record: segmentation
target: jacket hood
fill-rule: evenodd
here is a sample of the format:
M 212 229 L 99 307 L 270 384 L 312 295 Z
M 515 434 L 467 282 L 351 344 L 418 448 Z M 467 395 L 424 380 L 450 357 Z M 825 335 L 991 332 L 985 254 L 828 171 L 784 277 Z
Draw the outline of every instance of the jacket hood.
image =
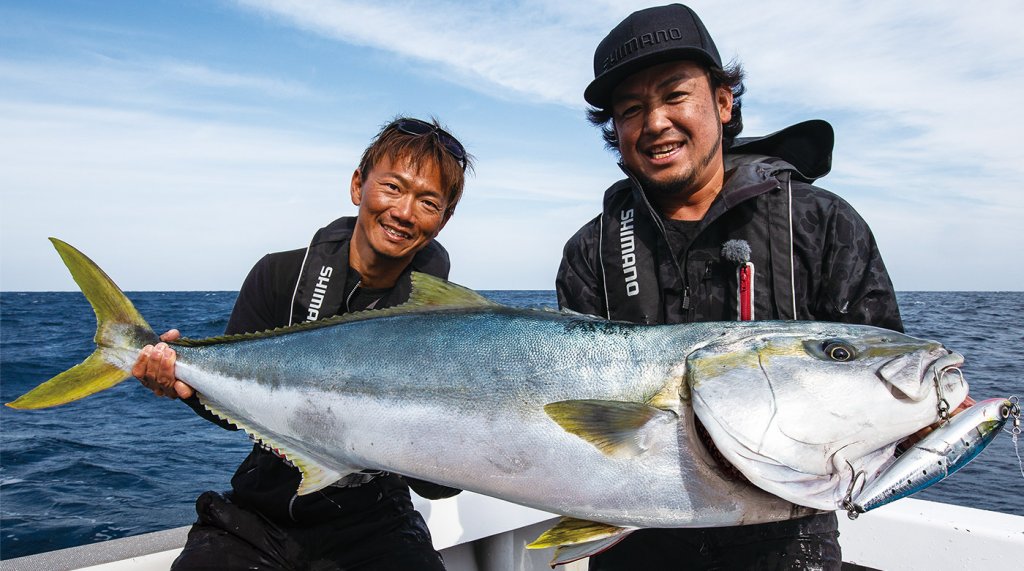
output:
M 778 168 L 792 171 L 794 178 L 810 183 L 828 174 L 831 168 L 831 160 L 834 143 L 834 130 L 828 122 L 821 120 L 810 120 L 790 126 L 768 135 L 759 137 L 737 137 L 725 155 L 726 169 L 753 162 L 769 163 Z

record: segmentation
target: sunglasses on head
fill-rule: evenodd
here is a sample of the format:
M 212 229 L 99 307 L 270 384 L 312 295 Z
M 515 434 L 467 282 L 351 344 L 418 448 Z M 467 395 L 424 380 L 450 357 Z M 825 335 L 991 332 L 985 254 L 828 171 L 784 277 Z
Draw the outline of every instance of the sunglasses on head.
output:
M 442 145 L 448 153 L 458 160 L 464 171 L 466 167 L 466 152 L 463 146 L 454 136 L 437 126 L 418 119 L 408 118 L 398 120 L 394 124 L 395 128 L 401 132 L 409 135 L 418 136 L 433 134 Z

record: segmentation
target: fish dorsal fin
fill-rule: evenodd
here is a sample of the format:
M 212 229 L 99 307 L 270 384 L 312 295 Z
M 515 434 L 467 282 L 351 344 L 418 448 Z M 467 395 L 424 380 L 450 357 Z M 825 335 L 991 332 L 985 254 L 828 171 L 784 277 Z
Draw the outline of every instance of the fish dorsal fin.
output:
M 297 490 L 297 495 L 305 495 L 326 488 L 349 474 L 357 472 L 357 468 L 345 468 L 340 470 L 336 467 L 328 467 L 308 455 L 289 445 L 265 434 L 246 423 L 239 420 L 221 409 L 201 395 L 198 395 L 200 402 L 209 412 L 243 430 L 253 441 L 298 469 L 301 474 L 300 484 Z
M 470 289 L 428 274 L 417 272 L 411 272 L 412 290 L 409 301 L 397 307 L 410 309 L 431 308 L 453 308 L 494 307 L 500 305 Z
M 561 308 L 559 311 L 561 314 L 573 317 L 581 317 L 594 318 L 602 320 L 606 320 L 606 318 L 599 316 L 591 314 L 582 313 L 568 308 Z
M 629 528 L 563 516 L 556 525 L 546 531 L 534 541 L 527 545 L 527 549 L 542 549 L 552 547 L 556 548 L 555 554 L 550 564 L 553 567 L 597 554 L 609 548 L 623 539 L 637 528 Z
M 296 331 L 314 329 L 333 326 L 338 324 L 386 317 L 420 311 L 442 309 L 490 308 L 504 307 L 470 289 L 431 275 L 418 272 L 411 272 L 412 291 L 408 301 L 397 306 L 381 309 L 360 311 L 333 316 L 311 322 L 306 322 L 259 332 L 225 335 L 201 339 L 181 338 L 169 344 L 173 345 L 195 347 L 244 341 L 258 338 L 271 337 L 292 333 Z
M 585 440 L 609 456 L 623 458 L 633 457 L 644 452 L 651 446 L 652 430 L 670 423 L 675 423 L 678 417 L 674 412 L 657 408 L 646 403 L 594 400 L 568 400 L 546 404 L 544 408 L 549 417 L 565 430 Z

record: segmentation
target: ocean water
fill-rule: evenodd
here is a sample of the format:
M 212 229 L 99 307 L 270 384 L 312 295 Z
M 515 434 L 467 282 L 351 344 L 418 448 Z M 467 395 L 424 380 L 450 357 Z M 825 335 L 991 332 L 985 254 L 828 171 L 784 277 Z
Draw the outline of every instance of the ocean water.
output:
M 0 406 L 0 558 L 6 559 L 185 525 L 194 521 L 194 499 L 205 489 L 227 490 L 232 473 L 252 445 L 242 433 L 222 430 L 201 419 L 180 403 L 156 398 L 132 381 L 69 405 L 42 411 L 17 411 Z M 898 296 L 908 334 L 937 340 L 967 356 L 964 372 L 976 399 L 1015 395 L 1024 397 L 1024 370 L 1020 352 L 1024 345 L 1024 293 L 964 292 L 903 292 Z M 91 352 L 96 320 L 81 293 L 4 292 L 0 294 L 0 400 L 8 402 L 48 378 L 76 364 Z M 1024 516 L 1024 479 L 1009 435 L 1001 435 L 985 452 L 963 470 L 915 497 Z M 177 327 L 188 337 L 205 337 L 222 333 L 236 294 L 227 292 L 129 292 L 129 296 L 156 331 Z M 500 302 L 521 307 L 552 307 L 555 303 L 553 291 L 494 291 L 482 293 Z

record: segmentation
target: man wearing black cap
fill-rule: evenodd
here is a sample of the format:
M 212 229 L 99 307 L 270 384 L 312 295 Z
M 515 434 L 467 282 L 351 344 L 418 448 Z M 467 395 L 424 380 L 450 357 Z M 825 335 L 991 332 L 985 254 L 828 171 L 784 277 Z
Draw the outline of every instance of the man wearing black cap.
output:
M 613 29 L 597 48 L 594 60 L 595 78 L 585 92 L 591 122 L 601 127 L 608 146 L 616 151 L 627 177 L 605 191 L 603 213 L 579 230 L 566 244 L 555 287 L 562 308 L 631 322 L 656 323 L 761 319 L 821 320 L 868 324 L 903 331 L 893 288 L 868 226 L 844 200 L 810 183 L 830 170 L 833 132 L 824 121 L 809 121 L 757 139 L 737 139 L 743 125 L 740 110 L 743 73 L 738 65 L 724 66 L 712 38 L 697 15 L 686 6 L 675 4 L 636 11 Z M 824 513 L 782 522 L 722 528 L 637 530 L 605 553 L 591 557 L 590 569 L 840 569 L 841 558 L 835 514 Z M 721 472 L 742 477 L 722 460 Z

